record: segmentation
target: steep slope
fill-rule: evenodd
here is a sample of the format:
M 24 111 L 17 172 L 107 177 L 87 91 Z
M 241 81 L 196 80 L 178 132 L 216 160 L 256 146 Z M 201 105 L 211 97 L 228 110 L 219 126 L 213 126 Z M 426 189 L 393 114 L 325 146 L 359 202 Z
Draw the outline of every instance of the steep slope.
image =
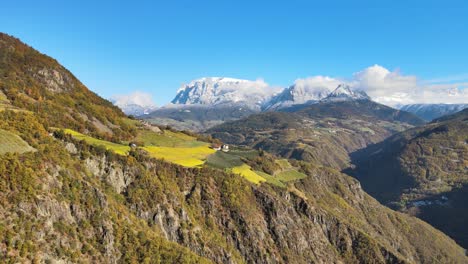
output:
M 468 181 L 468 108 L 459 113 L 436 120 L 422 127 L 418 127 L 398 134 L 378 144 L 353 154 L 356 170 L 350 172 L 360 180 L 367 191 L 382 202 L 417 215 L 445 231 L 464 246 L 468 247 L 468 231 L 465 224 L 468 219 L 466 204 L 467 195 L 466 188 Z
M 270 112 L 253 115 L 245 119 L 226 123 L 210 129 L 206 132 L 227 143 L 245 145 L 258 149 L 262 149 L 274 153 L 283 157 L 315 162 L 340 169 L 347 167 L 350 160 L 348 156 L 349 153 L 365 147 L 370 144 L 379 142 L 396 132 L 401 131 L 414 125 L 420 124 L 424 122 L 411 114 L 388 107 L 365 99 L 361 100 L 352 100 L 326 101 L 310 105 L 297 105 L 282 110 L 285 112 Z
M 116 107 L 89 90 L 66 69 L 55 60 L 42 54 L 16 39 L 0 32 L 0 100 L 9 104 L 8 108 L 21 109 L 34 112 L 46 126 L 55 126 L 72 128 L 81 132 L 86 132 L 116 140 L 124 139 L 130 136 L 130 128 L 123 123 L 122 119 L 125 115 Z
M 47 261 L 98 262 L 102 263 L 158 261 L 173 263 L 201 263 L 211 261 L 218 263 L 267 262 L 286 263 L 360 263 L 364 262 L 391 263 L 407 262 L 429 263 L 435 258 L 445 263 L 464 263 L 466 259 L 463 250 L 443 234 L 417 219 L 396 213 L 380 205 L 361 190 L 358 181 L 330 169 L 302 164 L 302 170 L 310 176 L 291 185 L 286 189 L 273 188 L 269 185 L 254 185 L 237 176 L 212 169 L 187 169 L 135 153 L 128 157 L 116 156 L 67 137 L 62 138 L 63 142 L 55 140 L 28 114 L 2 113 L 3 129 L 14 129 L 39 151 L 35 153 L 3 156 L 0 160 L 0 168 L 10 176 L 0 178 L 1 223 L 2 259 L 15 262 L 30 260 Z M 30 126 L 18 126 L 18 119 L 24 119 Z M 31 130 L 38 131 L 40 135 L 28 136 Z M 432 238 L 434 243 L 427 244 Z
M 48 262 L 96 263 L 332 263 L 430 263 L 435 260 L 445 263 L 466 263 L 467 259 L 463 249 L 446 236 L 418 219 L 397 213 L 382 206 L 364 192 L 357 181 L 330 168 L 298 162 L 293 164 L 305 177 L 295 181 L 288 181 L 284 188 L 267 183 L 253 184 L 239 175 L 208 167 L 188 168 L 154 158 L 139 141 L 154 145 L 164 138 L 164 144 L 200 144 L 192 136 L 162 131 L 134 120 L 117 118 L 115 125 L 109 118 L 109 127 L 125 124 L 128 128 L 129 138 L 136 143 L 111 142 L 93 136 L 105 136 L 96 126 L 81 134 L 71 129 L 78 119 L 59 119 L 54 111 L 36 112 L 32 106 L 16 104 L 14 99 L 23 96 L 22 90 L 15 96 L 10 89 L 20 86 L 22 79 L 11 79 L 7 86 L 10 99 L 17 109 L 0 111 L 0 130 L 17 136 L 36 151 L 13 150 L 0 154 L 0 260 L 9 263 Z M 72 101 L 75 96 L 80 100 L 80 96 L 74 93 L 59 96 L 45 92 L 47 104 L 80 111 L 94 117 L 87 107 L 80 108 Z M 121 112 L 102 99 L 90 98 L 103 101 L 103 105 L 93 105 L 93 109 L 110 111 L 109 116 L 120 117 Z M 268 154 L 248 162 L 258 170 L 268 167 Z M 24 69 L 32 68 L 37 61 L 32 58 L 30 67 L 25 59 Z M 41 93 L 48 88 L 46 83 L 36 87 Z M 64 130 L 47 126 L 51 120 Z M 61 105 L 63 98 L 68 98 L 67 104 Z M 151 131 L 151 136 L 142 132 Z
M 431 121 L 432 120 L 443 116 L 452 114 L 460 111 L 466 108 L 468 108 L 468 104 L 412 104 L 408 105 L 403 105 L 400 109 L 404 111 L 410 112 L 427 121 Z

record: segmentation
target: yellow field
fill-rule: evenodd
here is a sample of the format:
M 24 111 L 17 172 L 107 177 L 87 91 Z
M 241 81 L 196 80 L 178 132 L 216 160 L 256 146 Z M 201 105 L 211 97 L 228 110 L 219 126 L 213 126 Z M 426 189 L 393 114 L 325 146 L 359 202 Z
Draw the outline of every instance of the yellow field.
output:
M 205 161 L 208 155 L 217 152 L 213 149 L 209 148 L 208 143 L 204 146 L 192 147 L 169 147 L 149 146 L 141 147 L 145 150 L 152 156 L 156 158 L 166 159 L 164 160 L 171 162 L 187 167 L 194 167 L 201 166 Z
M 252 171 L 250 166 L 246 164 L 243 164 L 243 165 L 236 167 L 234 167 L 231 169 L 232 173 L 238 174 L 245 178 L 249 181 L 253 183 L 258 184 L 267 180 L 256 173 L 257 172 Z
M 126 155 L 130 151 L 130 147 L 126 145 L 123 145 L 103 140 L 98 139 L 85 135 L 73 130 L 69 129 L 65 129 L 64 132 L 67 134 L 69 134 L 75 138 L 79 140 L 83 140 L 87 142 L 88 144 L 96 146 L 104 146 L 106 149 L 111 150 L 120 155 Z

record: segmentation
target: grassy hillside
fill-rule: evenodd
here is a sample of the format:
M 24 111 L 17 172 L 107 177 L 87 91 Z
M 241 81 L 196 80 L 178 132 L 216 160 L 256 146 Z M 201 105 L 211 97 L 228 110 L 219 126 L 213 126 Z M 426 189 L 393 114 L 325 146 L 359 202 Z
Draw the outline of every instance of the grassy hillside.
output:
M 187 167 L 198 167 L 204 164 L 207 157 L 216 151 L 209 147 L 209 143 L 198 141 L 194 138 L 185 134 L 168 130 L 162 130 L 161 133 L 156 133 L 152 131 L 139 128 L 136 139 L 141 145 L 136 148 L 146 151 L 153 157 L 161 159 Z M 78 140 L 82 140 L 91 145 L 101 147 L 114 152 L 117 154 L 126 156 L 130 153 L 131 149 L 128 142 L 115 143 L 85 135 L 70 129 L 65 129 L 64 133 L 69 135 Z
M 3 130 L 0 129 L 0 154 L 11 153 L 23 153 L 33 151 L 35 149 L 28 145 L 29 144 L 19 137 L 19 136 L 7 131 Z
M 101 146 L 116 153 L 120 155 L 126 155 L 130 152 L 130 147 L 127 145 L 119 144 L 91 137 L 92 136 L 85 135 L 73 130 L 69 129 L 65 129 L 63 133 L 69 134 L 75 138 L 79 140 L 83 140 L 87 142 L 88 144 L 96 146 Z
M 55 60 L 37 51 L 11 36 L 0 33 L 0 108 L 10 108 L 26 110 L 34 112 L 44 125 L 65 128 L 69 128 L 79 132 L 84 133 L 114 141 L 130 138 L 134 130 L 123 121 L 125 116 L 119 109 L 89 90 L 66 69 Z

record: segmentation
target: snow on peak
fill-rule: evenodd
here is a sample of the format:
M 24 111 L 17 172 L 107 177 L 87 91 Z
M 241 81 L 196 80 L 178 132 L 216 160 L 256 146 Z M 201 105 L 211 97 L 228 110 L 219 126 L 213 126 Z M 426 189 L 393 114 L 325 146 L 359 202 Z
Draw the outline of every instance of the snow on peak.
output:
M 461 111 L 466 108 L 468 108 L 468 104 L 410 104 L 406 105 L 401 105 L 398 109 L 405 111 L 410 112 L 414 114 L 427 121 L 430 121 L 436 118 L 455 113 Z
M 264 109 L 269 110 L 282 108 L 298 104 L 314 103 L 324 98 L 335 88 L 341 83 L 336 79 L 326 76 L 315 76 L 310 78 L 300 79 L 296 80 L 293 85 L 285 89 L 264 106 Z
M 339 84 L 337 88 L 330 93 L 327 97 L 322 100 L 325 101 L 337 101 L 356 100 L 370 100 L 370 98 L 364 91 L 352 90 L 350 86 L 346 84 Z
M 253 109 L 259 109 L 261 105 L 270 99 L 275 93 L 279 92 L 279 90 L 270 86 L 262 80 L 256 80 L 254 81 L 222 77 L 204 77 L 190 82 L 190 83 L 183 85 L 178 91 L 176 96 L 172 101 L 173 104 L 186 105 L 215 105 L 232 103 L 245 105 Z
M 147 114 L 157 109 L 157 107 L 154 103 L 152 99 L 152 95 L 148 93 L 136 91 L 130 94 L 120 95 L 115 95 L 110 99 L 112 103 L 121 109 L 125 114 L 137 116 Z

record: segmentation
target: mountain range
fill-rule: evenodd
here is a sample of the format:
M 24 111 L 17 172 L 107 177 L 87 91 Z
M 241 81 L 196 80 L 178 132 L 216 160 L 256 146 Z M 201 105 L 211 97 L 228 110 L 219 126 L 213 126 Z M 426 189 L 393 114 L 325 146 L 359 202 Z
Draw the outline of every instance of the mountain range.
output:
M 202 78 L 185 85 L 178 91 L 176 96 L 170 105 L 158 109 L 147 115 L 141 117 L 151 122 L 160 124 L 169 125 L 181 130 L 203 131 L 218 124 L 243 118 L 255 113 L 279 110 L 294 106 L 314 104 L 323 101 L 364 100 L 371 98 L 363 91 L 355 91 L 347 84 L 339 84 L 333 89 L 326 87 L 310 87 L 298 83 L 282 91 L 269 87 L 264 83 L 260 81 L 255 82 L 229 78 Z
M 255 113 L 270 111 L 276 111 L 295 106 L 303 106 L 331 100 L 353 100 L 371 99 L 364 91 L 353 88 L 346 84 L 339 83 L 335 80 L 325 77 L 321 81 L 322 85 L 312 85 L 299 81 L 285 89 L 273 88 L 260 80 L 254 81 L 221 77 L 207 77 L 195 80 L 181 87 L 170 104 L 159 108 L 152 107 L 140 107 L 136 105 L 118 105 L 128 114 L 139 116 L 153 123 L 169 125 L 181 130 L 204 131 L 218 124 L 243 118 Z M 401 110 L 410 112 L 427 121 L 462 110 L 468 106 L 467 104 L 412 104 L 395 106 Z
M 357 180 L 319 162 L 281 159 L 265 151 L 231 145 L 229 152 L 217 151 L 211 147 L 223 143 L 208 136 L 180 132 L 128 117 L 119 109 L 89 90 L 70 72 L 53 59 L 35 50 L 14 37 L 0 33 L 0 154 L 0 259 L 7 263 L 434 263 L 467 263 L 466 251 L 448 236 L 417 218 L 396 212 L 380 204 L 363 190 Z M 364 128 L 380 120 L 386 121 L 380 126 L 409 125 L 421 122 L 412 115 L 364 100 L 341 100 L 308 106 L 295 112 L 300 118 L 307 117 L 323 125 L 336 119 L 341 123 L 358 117 L 365 126 L 351 126 L 348 130 Z M 329 110 L 317 113 L 309 108 L 324 104 Z M 351 111 L 331 111 L 338 108 L 355 109 Z
M 431 121 L 437 118 L 447 115 L 453 114 L 462 110 L 468 108 L 468 104 L 412 104 L 408 105 L 404 105 L 398 108 L 404 111 L 410 112 L 414 114 L 427 121 Z

